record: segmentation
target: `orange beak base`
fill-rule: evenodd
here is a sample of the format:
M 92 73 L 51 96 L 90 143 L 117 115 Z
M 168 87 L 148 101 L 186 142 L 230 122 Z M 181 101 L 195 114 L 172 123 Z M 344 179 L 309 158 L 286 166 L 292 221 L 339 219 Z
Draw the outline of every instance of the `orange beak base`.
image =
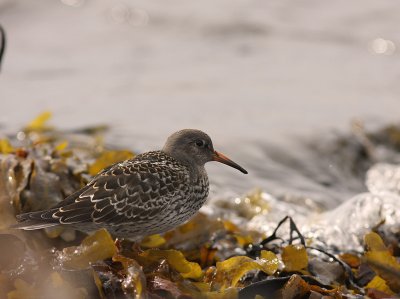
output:
M 227 157 L 221 153 L 214 151 L 213 157 L 213 161 L 217 161 L 221 163 L 225 164 L 239 170 L 240 171 L 245 174 L 249 173 L 243 168 L 236 163 L 231 160 Z

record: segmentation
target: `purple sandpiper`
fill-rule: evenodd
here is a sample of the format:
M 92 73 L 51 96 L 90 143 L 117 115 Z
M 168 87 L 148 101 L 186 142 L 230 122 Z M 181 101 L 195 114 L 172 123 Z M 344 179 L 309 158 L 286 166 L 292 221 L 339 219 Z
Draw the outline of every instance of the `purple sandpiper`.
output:
M 132 159 L 114 164 L 104 169 L 91 180 L 88 184 L 65 199 L 56 206 L 46 210 L 21 214 L 17 216 L 18 222 L 13 228 L 32 230 L 61 225 L 86 232 L 104 228 L 116 237 L 136 239 L 148 235 L 166 232 L 191 218 L 202 206 L 206 201 L 209 191 L 209 183 L 204 164 L 210 161 L 217 161 L 237 169 L 246 174 L 246 170 L 222 154 L 214 150 L 212 142 L 209 136 L 200 130 L 184 129 L 173 134 L 168 138 L 162 150 L 149 152 L 138 155 Z

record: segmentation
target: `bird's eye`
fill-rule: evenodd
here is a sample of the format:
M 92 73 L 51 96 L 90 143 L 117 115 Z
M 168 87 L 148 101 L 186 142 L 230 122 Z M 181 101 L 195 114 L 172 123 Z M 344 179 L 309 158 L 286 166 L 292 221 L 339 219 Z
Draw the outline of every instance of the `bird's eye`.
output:
M 197 140 L 196 139 L 195 144 L 200 147 L 204 147 L 204 143 L 205 144 L 203 140 Z

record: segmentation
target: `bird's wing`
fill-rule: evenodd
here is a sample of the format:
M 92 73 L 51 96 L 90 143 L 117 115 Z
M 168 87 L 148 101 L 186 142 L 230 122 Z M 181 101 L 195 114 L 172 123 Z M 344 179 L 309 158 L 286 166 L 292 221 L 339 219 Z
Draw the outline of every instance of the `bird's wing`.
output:
M 92 223 L 99 224 L 116 225 L 128 222 L 146 222 L 164 211 L 174 201 L 183 199 L 189 187 L 189 172 L 185 169 L 178 170 L 167 163 L 141 160 L 139 164 L 132 160 L 116 164 L 97 175 L 90 183 L 67 198 L 57 206 L 47 211 L 29 213 L 28 217 L 21 215 L 20 220 L 39 220 L 43 222 L 66 224 Z
M 162 163 L 147 162 L 141 161 L 141 163 L 136 163 L 118 164 L 107 171 L 97 176 L 82 193 L 77 196 L 71 204 L 60 206 L 57 212 L 53 213 L 53 217 L 58 218 L 59 222 L 65 224 L 69 223 L 92 222 L 99 224 L 104 223 L 110 225 L 121 224 L 127 222 L 137 222 L 148 221 L 163 211 L 172 201 L 181 199 L 186 193 L 186 189 L 188 185 L 185 181 L 189 179 L 188 172 L 176 171 L 169 166 Z

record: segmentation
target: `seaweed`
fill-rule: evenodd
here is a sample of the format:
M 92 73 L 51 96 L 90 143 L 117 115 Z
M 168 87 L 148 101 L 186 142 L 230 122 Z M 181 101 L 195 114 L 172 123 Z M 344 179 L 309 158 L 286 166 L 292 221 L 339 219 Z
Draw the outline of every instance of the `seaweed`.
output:
M 0 138 L 0 202 L 1 208 L 0 233 L 0 297 L 12 299 L 29 298 L 97 298 L 319 298 L 360 298 L 366 294 L 372 298 L 396 297 L 400 291 L 399 236 L 379 232 L 381 226 L 373 227 L 365 236 L 365 250 L 352 252 L 330 247 L 320 242 L 316 245 L 313 239 L 303 233 L 304 228 L 296 223 L 292 217 L 286 216 L 272 226 L 272 232 L 266 235 L 263 231 L 252 230 L 242 223 L 259 215 L 269 215 L 273 205 L 264 200 L 261 191 L 235 199 L 235 204 L 225 208 L 237 210 L 237 217 L 226 218 L 200 212 L 188 222 L 162 235 L 151 235 L 136 243 L 129 240 L 114 240 L 106 230 L 101 230 L 89 235 L 61 228 L 32 232 L 11 231 L 8 226 L 15 222 L 15 214 L 46 208 L 58 202 L 86 183 L 99 171 L 108 165 L 134 156 L 132 151 L 125 149 L 108 149 L 103 142 L 104 126 L 83 129 L 72 132 L 60 131 L 48 124 L 51 114 L 46 112 L 35 119 L 14 136 L 7 136 Z M 386 138 L 397 147 L 395 129 L 381 131 L 390 135 Z M 368 146 L 373 146 L 376 136 L 362 132 L 362 138 L 368 138 Z M 287 222 L 289 227 L 288 234 L 282 228 Z

